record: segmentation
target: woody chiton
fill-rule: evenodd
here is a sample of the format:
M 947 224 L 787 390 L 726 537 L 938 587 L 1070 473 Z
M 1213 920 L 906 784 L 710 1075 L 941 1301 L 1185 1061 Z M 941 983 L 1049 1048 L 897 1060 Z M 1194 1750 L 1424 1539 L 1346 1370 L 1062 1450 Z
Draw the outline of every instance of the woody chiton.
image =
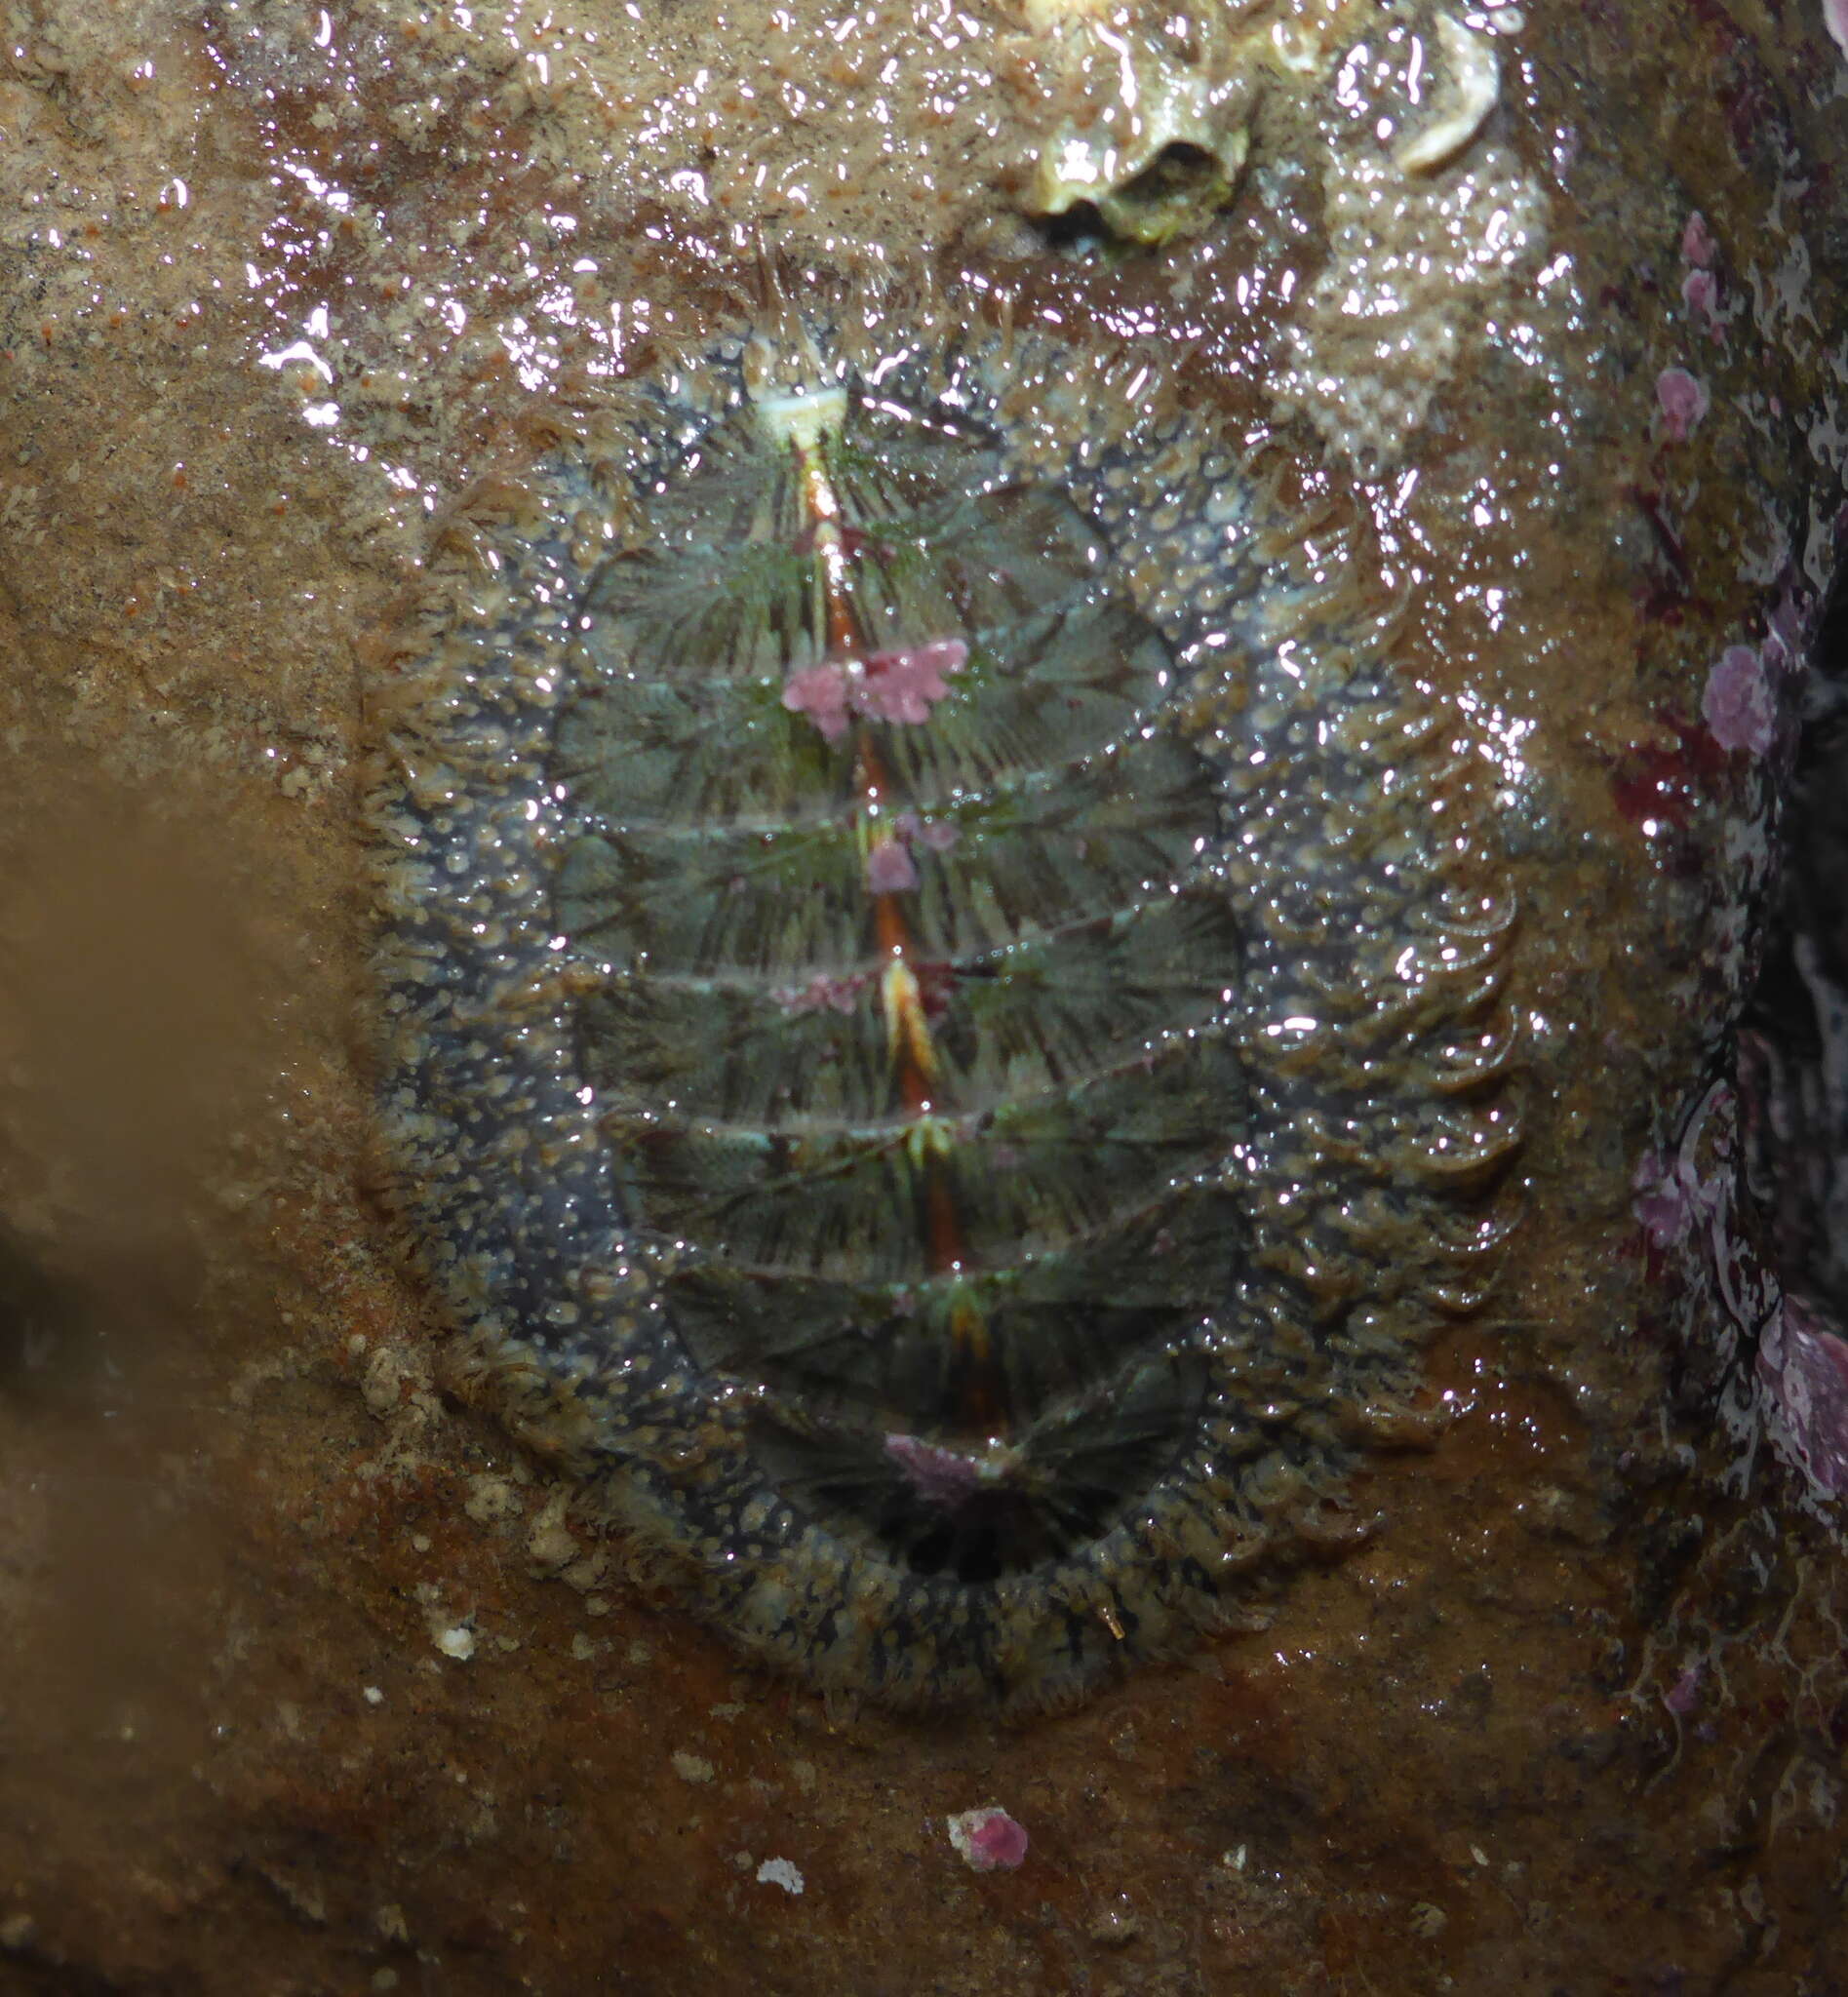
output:
M 1305 1545 L 1341 1535 L 1341 1483 L 1363 1452 L 1414 1433 L 1418 1353 L 1437 1309 L 1467 1309 L 1502 1222 L 1490 1194 L 1512 1141 L 1497 959 L 1511 915 L 1467 841 L 1428 831 L 1458 772 L 1444 724 L 1397 655 L 1398 600 L 1369 574 L 1342 507 L 1264 433 L 1218 434 L 1149 357 L 972 337 L 925 351 L 875 333 L 737 342 L 613 404 L 601 446 L 558 449 L 476 495 L 445 549 L 387 706 L 392 777 L 381 799 L 388 1040 L 384 1099 L 407 1206 L 460 1327 L 452 1375 L 584 1486 L 581 1506 L 653 1551 L 735 1642 L 826 1687 L 910 1702 L 1051 1703 L 1245 1615 Z

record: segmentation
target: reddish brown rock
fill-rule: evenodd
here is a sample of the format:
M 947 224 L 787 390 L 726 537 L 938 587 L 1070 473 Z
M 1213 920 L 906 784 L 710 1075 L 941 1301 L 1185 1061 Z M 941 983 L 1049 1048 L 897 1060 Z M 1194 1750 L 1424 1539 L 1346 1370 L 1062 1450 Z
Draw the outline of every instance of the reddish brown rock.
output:
M 1357 1 L 1297 9 L 1304 68 L 1269 74 L 1230 208 L 1162 250 L 1056 255 L 1020 215 L 1052 96 L 997 19 L 803 9 L 747 22 L 690 10 L 40 4 L 15 8 L 0 77 L 0 1988 L 29 1991 L 1438 1991 L 1827 1992 L 1839 1977 L 1842 1616 L 1838 1521 L 1783 1451 L 1750 1336 L 1775 1300 L 1743 1205 L 1647 1241 L 1634 1184 L 1731 1187 L 1731 1125 L 1704 1086 L 1750 978 L 1797 666 L 1831 570 L 1841 454 L 1839 62 L 1820 7 L 1533 4 L 1496 46 L 1499 100 L 1444 173 L 1531 205 L 1532 259 L 1396 284 L 1377 324 L 1322 275 L 1489 237 L 1359 172 L 1389 25 Z M 869 282 L 882 263 L 1016 285 L 1024 304 L 1186 344 L 1414 568 L 1431 683 L 1504 749 L 1469 807 L 1504 829 L 1521 916 L 1509 988 L 1527 1020 L 1525 1206 L 1491 1302 L 1433 1348 L 1430 1385 L 1455 1414 L 1437 1444 L 1383 1463 L 1355 1498 L 1376 1532 L 1298 1578 L 1269 1629 L 1016 1729 L 842 1712 L 748 1671 L 575 1518 L 501 1432 L 436 1386 L 444 1324 L 380 1204 L 366 1075 L 365 707 L 441 520 L 476 480 L 597 423 L 601 382 L 659 369 L 752 291 L 759 243 Z M 1018 1870 L 971 1873 L 944 1821 L 995 1803 L 1029 1833 Z M 1734 651 L 1776 680 L 1769 718 Z

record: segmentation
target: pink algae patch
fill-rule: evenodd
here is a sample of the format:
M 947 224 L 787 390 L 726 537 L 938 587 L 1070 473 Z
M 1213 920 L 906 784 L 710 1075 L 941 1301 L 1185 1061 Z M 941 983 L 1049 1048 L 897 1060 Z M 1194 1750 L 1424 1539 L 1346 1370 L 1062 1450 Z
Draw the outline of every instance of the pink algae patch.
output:
M 907 847 L 900 841 L 885 841 L 872 847 L 868 853 L 865 865 L 866 883 L 871 893 L 880 894 L 910 891 L 918 885 L 917 871 Z
M 998 1806 L 988 1806 L 950 1817 L 946 1822 L 951 1843 L 972 1869 L 983 1872 L 1018 1868 L 1028 1855 L 1029 1839 L 1025 1828 Z
M 847 676 L 842 665 L 824 662 L 791 675 L 782 688 L 781 703 L 789 712 L 806 716 L 826 739 L 835 740 L 847 726 Z
M 1832 1495 L 1848 1490 L 1848 1344 L 1795 1297 L 1786 1294 L 1761 1337 L 1756 1369 L 1783 1420 L 1790 1442 L 1815 1483 Z
M 777 989 L 771 996 L 786 1013 L 801 1014 L 831 1010 L 845 1015 L 853 1012 L 872 981 L 866 973 L 857 973 L 841 979 L 818 972 L 806 986 Z
M 1701 322 L 1710 338 L 1717 339 L 1723 336 L 1724 325 L 1718 306 L 1718 284 L 1711 271 L 1700 268 L 1688 270 L 1681 288 L 1683 299 L 1691 314 Z
M 1690 213 L 1684 227 L 1681 243 L 1681 254 L 1684 261 L 1704 269 L 1710 265 L 1716 252 L 1716 244 L 1701 212 L 1697 210 Z
M 1664 1699 L 1667 1709 L 1677 1717 L 1687 1717 L 1695 1711 L 1699 1703 L 1701 1683 L 1704 1667 L 1698 1661 L 1684 1667 Z
M 782 705 L 792 713 L 804 715 L 830 741 L 845 732 L 850 715 L 890 723 L 918 725 L 926 722 L 934 705 L 949 695 L 948 676 L 961 672 L 966 663 L 968 647 L 963 640 L 939 639 L 909 648 L 872 653 L 861 663 L 826 660 L 790 676 L 781 692 Z
M 912 852 L 914 847 L 936 854 L 945 853 L 957 844 L 961 831 L 953 821 L 922 819 L 915 811 L 904 811 L 893 822 L 894 838 L 870 848 L 866 862 L 866 881 L 873 893 L 904 892 L 916 888 L 920 881 Z
M 1728 646 L 1710 673 L 1703 698 L 1702 713 L 1713 737 L 1724 749 L 1763 756 L 1771 746 L 1775 730 L 1775 700 L 1760 651 L 1741 644 Z
M 1641 1159 L 1632 1180 L 1632 1213 L 1656 1249 L 1669 1249 L 1685 1239 L 1706 1211 L 1707 1192 L 1685 1161 L 1670 1159 L 1652 1151 Z
M 872 719 L 915 724 L 927 721 L 931 708 L 950 693 L 945 675 L 962 672 L 967 657 L 967 645 L 959 640 L 937 640 L 908 650 L 875 653 L 866 662 L 864 677 L 858 685 L 859 710 Z
M 884 1452 L 902 1473 L 916 1495 L 940 1509 L 954 1512 L 971 1497 L 981 1482 L 979 1468 L 965 1456 L 908 1434 L 890 1433 L 885 1437 Z
M 1683 368 L 1671 367 L 1662 371 L 1657 379 L 1657 399 L 1662 414 L 1665 434 L 1673 442 L 1683 441 L 1705 416 L 1710 406 L 1708 392 L 1701 380 Z
M 938 819 L 924 820 L 914 811 L 905 811 L 895 821 L 897 832 L 907 842 L 920 844 L 929 851 L 940 853 L 946 852 L 956 845 L 960 837 L 960 829 L 953 821 Z

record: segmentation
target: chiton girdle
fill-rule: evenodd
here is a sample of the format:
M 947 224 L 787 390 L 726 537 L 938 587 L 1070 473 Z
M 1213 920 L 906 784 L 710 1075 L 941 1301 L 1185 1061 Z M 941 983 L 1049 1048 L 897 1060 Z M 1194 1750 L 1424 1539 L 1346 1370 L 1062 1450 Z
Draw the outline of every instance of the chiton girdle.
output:
M 1395 670 L 1396 617 L 1324 555 L 1270 439 L 1231 448 L 1161 391 L 1103 422 L 1072 380 L 1151 376 L 1002 338 L 870 360 L 804 344 L 762 377 L 721 358 L 627 407 L 632 452 L 615 470 L 556 450 L 466 511 L 387 708 L 394 775 L 380 794 L 388 1036 L 383 1099 L 406 1206 L 466 1332 L 461 1376 L 585 1487 L 584 1507 L 657 1553 L 734 1641 L 827 1687 L 914 1703 L 1048 1703 L 1248 1613 L 1272 1573 L 1317 1537 L 1357 1451 L 1401 1428 L 1426 1327 L 1501 1229 L 1478 1198 L 1512 1145 L 1497 989 L 1507 912 L 1417 836 L 1418 802 L 1451 780 L 1436 721 Z

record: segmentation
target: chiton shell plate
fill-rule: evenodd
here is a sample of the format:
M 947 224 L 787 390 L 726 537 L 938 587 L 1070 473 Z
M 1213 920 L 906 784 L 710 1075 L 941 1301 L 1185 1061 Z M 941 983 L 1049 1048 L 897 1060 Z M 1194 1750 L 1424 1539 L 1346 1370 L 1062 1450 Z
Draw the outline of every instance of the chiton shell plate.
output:
M 391 773 L 379 796 L 387 1036 L 383 1096 L 404 1202 L 463 1331 L 455 1376 L 583 1485 L 583 1508 L 656 1554 L 736 1643 L 823 1686 L 909 1703 L 1049 1703 L 1249 1615 L 1300 1548 L 1344 1531 L 1334 1508 L 1360 1451 L 1416 1432 L 1417 1357 L 1435 1311 L 1465 1306 L 1506 1223 L 1493 1191 L 1514 1138 L 1498 963 L 1512 912 L 1475 884 L 1482 856 L 1422 827 L 1468 777 L 1399 654 L 1402 604 L 1367 601 L 1339 496 L 1312 489 L 1264 432 L 1218 435 L 1148 354 L 1075 354 L 999 333 L 922 343 L 872 318 L 855 343 L 818 333 L 723 342 L 683 372 L 622 391 L 611 450 L 554 449 L 475 495 L 450 536 L 382 709 Z

